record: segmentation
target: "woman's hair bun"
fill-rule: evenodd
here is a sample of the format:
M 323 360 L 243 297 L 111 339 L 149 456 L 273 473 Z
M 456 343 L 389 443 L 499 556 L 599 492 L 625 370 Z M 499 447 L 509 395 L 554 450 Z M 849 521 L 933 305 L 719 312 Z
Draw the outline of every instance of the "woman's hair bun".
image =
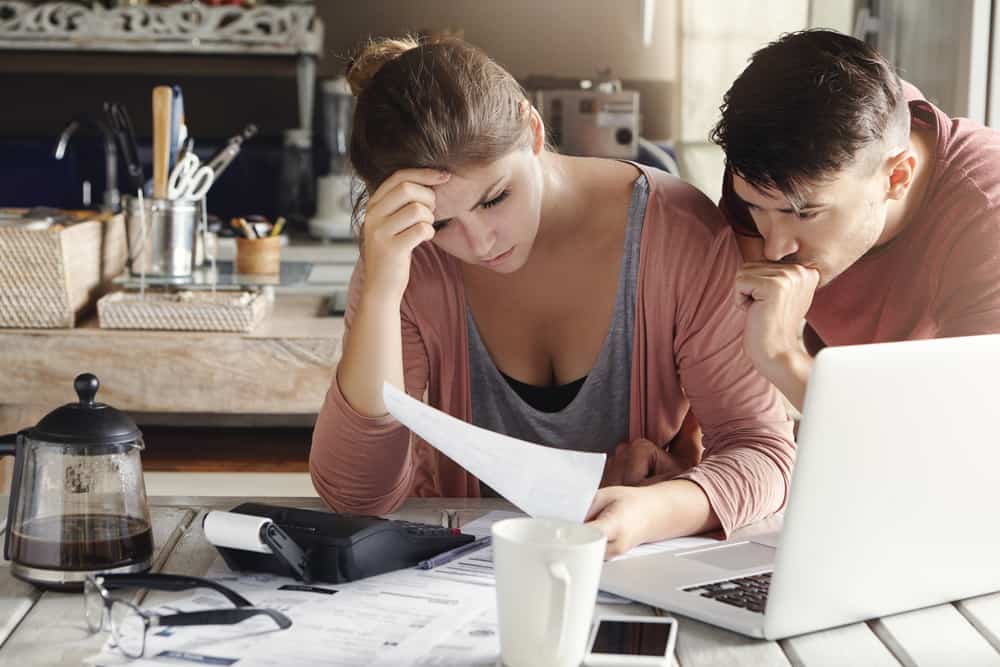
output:
M 407 36 L 400 38 L 389 38 L 371 39 L 358 49 L 351 61 L 347 65 L 346 76 L 352 92 L 355 96 L 359 96 L 375 75 L 385 64 L 399 57 L 406 52 L 419 46 L 420 42 L 415 37 Z

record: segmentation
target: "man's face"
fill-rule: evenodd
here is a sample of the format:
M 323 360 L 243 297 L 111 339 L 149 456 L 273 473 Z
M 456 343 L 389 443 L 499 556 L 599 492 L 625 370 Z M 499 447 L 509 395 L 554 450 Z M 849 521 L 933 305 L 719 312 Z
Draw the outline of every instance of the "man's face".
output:
M 447 183 L 435 187 L 436 201 L 434 216 L 438 230 L 432 241 L 440 248 L 464 262 L 480 266 L 501 273 L 512 273 L 524 265 L 531 251 L 539 227 L 542 193 L 542 178 L 538 157 L 529 149 L 519 149 L 496 161 L 457 170 Z
M 763 239 L 756 244 L 757 257 L 747 256 L 748 260 L 768 261 L 803 265 L 817 270 L 820 275 L 820 287 L 828 284 L 875 246 L 883 234 L 886 218 L 886 195 L 880 173 L 860 173 L 858 167 L 849 167 L 835 176 L 809 189 L 804 205 L 797 210 L 783 193 L 774 189 L 758 190 L 734 172 L 733 188 L 736 195 L 745 202 Z M 746 254 L 750 242 L 745 242 L 740 244 Z

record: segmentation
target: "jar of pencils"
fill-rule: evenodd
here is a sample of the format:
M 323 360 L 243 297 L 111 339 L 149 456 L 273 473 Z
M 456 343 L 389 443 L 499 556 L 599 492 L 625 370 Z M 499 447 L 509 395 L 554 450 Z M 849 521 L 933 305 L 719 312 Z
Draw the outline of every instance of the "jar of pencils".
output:
M 236 238 L 236 255 L 235 266 L 237 274 L 280 274 L 280 258 L 281 238 L 280 233 L 283 219 L 269 231 L 275 233 L 264 233 L 242 219 L 238 219 L 233 226 L 243 233 Z

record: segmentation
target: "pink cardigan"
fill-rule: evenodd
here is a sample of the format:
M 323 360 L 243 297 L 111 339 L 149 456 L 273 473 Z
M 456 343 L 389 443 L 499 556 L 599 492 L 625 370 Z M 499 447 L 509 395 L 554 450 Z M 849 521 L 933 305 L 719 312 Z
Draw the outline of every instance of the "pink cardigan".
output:
M 733 304 L 732 285 L 741 260 L 733 234 L 714 204 L 696 189 L 663 172 L 644 168 L 650 189 L 641 241 L 632 368 L 629 432 L 631 439 L 645 438 L 667 444 L 678 431 L 690 406 L 703 429 L 704 456 L 701 463 L 679 476 L 697 483 L 704 490 L 726 533 L 776 512 L 784 504 L 794 458 L 793 426 L 774 387 L 753 369 L 741 346 L 745 312 Z M 379 514 L 395 510 L 406 497 L 478 497 L 478 479 L 410 432 L 390 415 L 372 418 L 359 414 L 346 402 L 335 376 L 316 422 L 309 467 L 317 493 L 336 511 Z M 466 422 L 471 420 L 466 309 L 459 262 L 428 242 L 414 251 L 409 284 L 401 304 L 405 389 L 411 395 Z M 345 321 L 345 338 L 349 336 L 365 273 L 360 262 L 352 275 Z

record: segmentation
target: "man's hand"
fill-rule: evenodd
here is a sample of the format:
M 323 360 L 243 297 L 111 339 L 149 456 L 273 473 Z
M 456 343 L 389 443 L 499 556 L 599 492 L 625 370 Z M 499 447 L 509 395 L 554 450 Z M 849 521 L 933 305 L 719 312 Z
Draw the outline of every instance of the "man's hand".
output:
M 744 347 L 756 365 L 762 369 L 796 350 L 801 349 L 799 331 L 810 306 L 819 281 L 818 271 L 799 265 L 768 262 L 753 262 L 745 264 L 735 277 L 735 298 L 738 305 L 748 309 L 748 313 L 744 339 Z
M 758 370 L 772 381 L 800 410 L 811 363 L 799 337 L 799 332 L 820 280 L 819 271 L 801 265 L 770 262 L 747 262 L 736 275 L 734 293 L 737 304 L 748 310 L 744 339 L 744 349 Z
M 679 431 L 666 449 L 646 439 L 620 443 L 607 460 L 601 486 L 629 486 L 650 484 L 672 478 L 696 465 L 700 462 L 703 449 L 700 426 L 693 414 L 689 411 Z

